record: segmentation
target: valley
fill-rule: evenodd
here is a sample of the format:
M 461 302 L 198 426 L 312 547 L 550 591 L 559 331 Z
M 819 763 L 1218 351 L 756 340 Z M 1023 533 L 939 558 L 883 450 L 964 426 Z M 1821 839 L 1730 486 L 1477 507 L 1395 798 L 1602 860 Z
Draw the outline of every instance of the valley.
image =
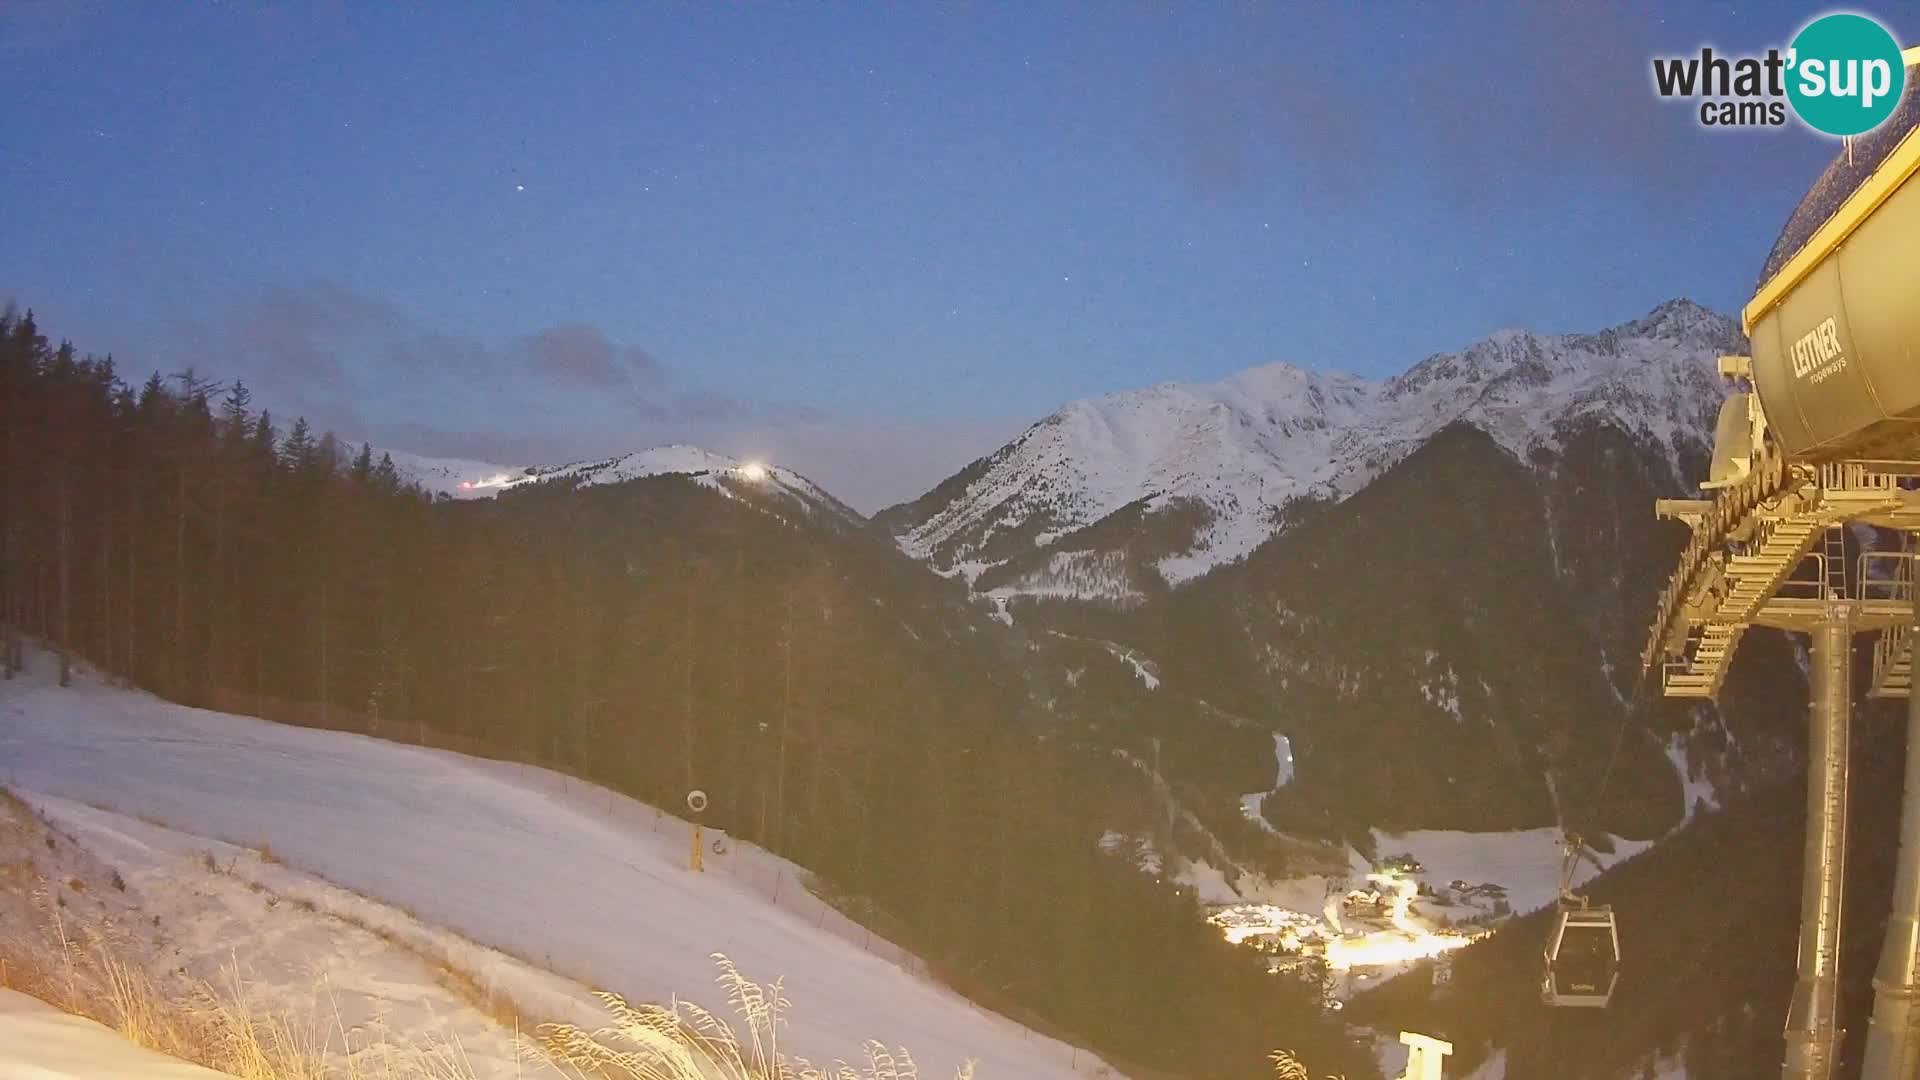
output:
M 1558 893 L 1561 828 L 1594 836 L 1574 884 L 1662 850 L 1696 815 L 1766 789 L 1792 768 L 1792 665 L 1770 667 L 1729 710 L 1673 710 L 1639 697 L 1626 656 L 1674 533 L 1621 511 L 1675 493 L 1703 449 L 1718 391 L 1698 375 L 1735 339 L 1728 321 L 1677 301 L 1612 330 L 1551 338 L 1509 331 L 1374 386 L 1264 369 L 1215 388 L 1164 387 L 1068 407 L 919 499 L 868 518 L 782 465 L 674 445 L 561 466 L 505 465 L 343 445 L 150 380 L 155 445 L 207 446 L 175 459 L 173 495 L 127 504 L 110 472 L 80 550 L 73 656 L 93 662 L 70 689 L 46 681 L 64 660 L 37 651 L 9 687 L 9 782 L 80 828 L 92 804 L 227 844 L 264 845 L 303 869 L 566 982 L 559 997 L 515 983 L 529 1016 L 578 1016 L 586 987 L 698 1001 L 708 952 L 787 979 L 797 1001 L 833 1000 L 793 1045 L 813 1057 L 876 1034 L 905 1042 L 942 1073 L 972 1056 L 986 1075 L 1034 1075 L 1040 1044 L 1123 1075 L 1240 1070 L 1277 1037 L 1356 1078 L 1393 1066 L 1376 1004 L 1410 983 L 1444 989 L 1458 960 L 1531 928 Z M 902 976 L 794 950 L 790 911 L 717 912 L 717 899 L 656 868 L 601 888 L 580 869 L 673 821 L 655 812 L 697 786 L 712 796 L 710 879 L 738 879 L 736 861 L 764 859 L 842 938 L 891 945 L 923 991 L 848 998 L 844 985 L 890 985 Z M 475 863 L 422 863 L 434 850 L 502 851 L 505 837 L 472 829 L 567 814 L 523 838 L 513 877 L 465 881 Z M 969 997 L 1025 1024 L 1013 1054 L 1003 1027 L 946 1029 L 930 1019 Z M 1122 995 L 1135 1008 L 1155 969 L 1166 1022 L 1126 1034 L 1101 1019 Z M 452 749 L 495 785 L 479 800 L 440 775 Z M 550 929 L 514 914 L 550 908 L 555 881 L 580 909 Z M 197 535 L 196 557 L 152 543 L 154 524 Z M 253 514 L 268 526 L 229 542 L 218 523 Z M 374 786 L 316 800 L 322 774 Z M 267 724 L 167 705 L 163 699 L 281 721 Z M 671 954 L 645 928 L 679 926 Z M 685 858 L 684 833 L 651 857 Z M 141 705 L 113 680 L 159 692 Z M 316 761 L 306 779 L 273 769 Z
M 0 0 L 0 724 L 0 1080 L 1756 1080 L 1920 1080 L 1920 313 L 1920 52 L 1910 11 L 1800 13 L 1779 5 L 1091 5 L 117 4 Z M 1756 100 L 1719 110 L 1676 72 L 1751 68 L 1744 55 L 1802 57 L 1804 86 L 1706 86 Z

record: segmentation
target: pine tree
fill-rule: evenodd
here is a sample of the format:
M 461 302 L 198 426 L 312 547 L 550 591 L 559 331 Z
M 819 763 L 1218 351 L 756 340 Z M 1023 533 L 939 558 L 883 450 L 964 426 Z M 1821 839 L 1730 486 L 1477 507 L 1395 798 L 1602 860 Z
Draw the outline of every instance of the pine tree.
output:
M 303 416 L 297 418 L 279 450 L 279 459 L 283 468 L 298 478 L 305 478 L 314 468 L 316 449 L 310 426 Z
M 220 431 L 223 439 L 230 447 L 243 443 L 248 434 L 250 419 L 248 409 L 252 396 L 244 381 L 236 380 L 222 401 L 220 412 Z
M 7 412 L 7 445 L 5 501 L 4 551 L 0 551 L 7 588 L 0 609 L 6 677 L 11 678 L 25 662 L 20 628 L 27 615 L 27 587 L 37 563 L 28 556 L 25 533 L 29 502 L 26 465 L 29 453 L 25 430 L 36 414 L 25 399 L 26 388 L 36 381 L 47 349 L 47 339 L 39 333 L 33 310 L 11 321 L 5 341 L 5 365 L 11 401 Z
M 174 377 L 181 387 L 176 417 L 176 430 L 171 433 L 174 461 L 174 562 L 173 566 L 174 604 L 173 634 L 168 643 L 170 653 L 171 693 L 182 700 L 191 697 L 196 679 L 188 674 L 204 672 L 204 665 L 196 664 L 190 622 L 193 597 L 189 590 L 196 577 L 189 570 L 189 524 L 197 519 L 194 497 L 202 480 L 213 426 L 208 400 L 215 385 L 199 376 L 192 366 Z
M 269 411 L 263 410 L 256 419 L 253 425 L 250 446 L 251 456 L 258 461 L 271 462 L 275 460 L 275 445 L 277 437 Z
M 342 475 L 326 459 L 339 448 L 301 420 L 283 444 L 242 383 L 220 389 L 193 373 L 129 388 L 107 363 L 51 351 L 24 318 L 0 314 L 0 621 L 100 660 L 138 685 L 176 696 L 251 688 L 269 716 L 273 698 L 368 716 L 382 734 L 460 733 L 501 759 L 566 758 L 597 779 L 658 804 L 678 803 L 692 782 L 717 795 L 710 816 L 804 862 L 842 900 L 897 926 L 932 961 L 1074 1032 L 1091 1033 L 1162 1068 L 1180 1060 L 1198 1075 L 1246 1075 L 1235 1063 L 1279 1021 L 1301 1031 L 1283 996 L 1196 920 L 1192 907 L 1094 847 L 1121 785 L 1104 764 L 1034 733 L 1065 722 L 1028 705 L 1023 684 L 998 676 L 983 633 L 907 569 L 883 541 L 831 534 L 672 477 L 643 480 L 620 492 L 567 492 L 536 484 L 491 501 L 433 503 L 363 443 Z M 1138 1001 L 1137 1030 L 1114 1034 L 1112 1013 Z M 1036 895 L 1066 918 L 1044 918 L 1020 901 Z
M 71 686 L 72 650 L 71 593 L 73 476 L 75 464 L 80 388 L 73 347 L 70 342 L 63 342 L 54 356 L 48 375 L 53 384 L 55 406 L 48 426 L 53 445 L 52 492 L 57 523 L 57 566 L 58 620 L 54 635 L 58 652 L 60 687 Z
M 320 478 L 331 479 L 340 473 L 342 457 L 337 436 L 330 429 L 323 434 L 316 445 L 314 453 L 314 469 Z
M 391 494 L 397 492 L 401 485 L 399 474 L 389 454 L 384 453 L 373 474 L 375 489 L 384 494 Z

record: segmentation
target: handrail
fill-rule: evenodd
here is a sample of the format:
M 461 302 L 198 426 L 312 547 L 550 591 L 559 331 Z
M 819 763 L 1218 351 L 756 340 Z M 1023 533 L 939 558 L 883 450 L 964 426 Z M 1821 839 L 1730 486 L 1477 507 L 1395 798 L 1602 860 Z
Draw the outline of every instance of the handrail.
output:
M 1904 551 L 1874 551 L 1861 553 L 1858 560 L 1860 599 L 1893 601 L 1910 600 L 1913 595 L 1913 567 L 1916 553 Z M 1890 576 L 1870 577 L 1870 570 L 1875 564 L 1891 562 L 1895 569 Z
M 1716 491 L 1709 507 L 1702 513 L 1680 555 L 1679 562 L 1659 596 L 1654 621 L 1642 654 L 1642 670 L 1651 670 L 1672 632 L 1672 625 L 1711 551 L 1723 547 L 1727 533 L 1755 506 L 1784 492 L 1791 474 L 1779 452 L 1770 445 L 1757 451 L 1758 465 L 1737 483 Z M 1763 523 L 1759 540 L 1762 546 L 1774 527 Z

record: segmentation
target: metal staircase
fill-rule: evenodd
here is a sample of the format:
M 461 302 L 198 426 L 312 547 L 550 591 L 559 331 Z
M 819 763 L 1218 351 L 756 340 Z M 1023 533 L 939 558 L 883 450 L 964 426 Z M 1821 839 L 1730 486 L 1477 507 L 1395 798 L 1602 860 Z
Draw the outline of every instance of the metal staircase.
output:
M 1874 649 L 1872 676 L 1867 696 L 1874 698 L 1904 698 L 1910 696 L 1912 685 L 1912 668 L 1911 631 L 1909 627 L 1895 626 L 1885 630 L 1876 641 Z
M 1912 679 L 1905 627 L 1911 622 L 1913 549 L 1909 538 L 1900 551 L 1864 553 L 1855 573 L 1847 556 L 1846 521 L 1864 521 L 1909 533 L 1920 526 L 1920 493 L 1902 486 L 1902 475 L 1859 462 L 1832 463 L 1815 468 L 1786 468 L 1762 450 L 1742 482 L 1716 492 L 1714 499 L 1662 501 L 1659 513 L 1685 521 L 1694 533 L 1665 591 L 1643 656 L 1651 667 L 1658 657 L 1666 697 L 1712 699 L 1724 684 L 1731 659 L 1748 627 L 1757 625 L 1802 630 L 1822 619 L 1831 603 L 1849 603 L 1863 630 L 1890 630 L 1876 655 L 1874 692 L 1883 696 L 1905 695 Z M 1893 562 L 1892 570 L 1873 576 L 1880 562 Z
M 1874 645 L 1872 672 L 1868 693 L 1872 698 L 1904 698 L 1910 696 L 1913 683 L 1913 667 L 1912 654 L 1913 628 L 1905 624 L 1894 624 L 1883 630 Z M 1901 533 L 1901 548 L 1895 553 L 1862 554 L 1860 572 L 1861 592 L 1868 596 L 1884 594 L 1892 598 L 1911 598 L 1914 572 L 1915 540 L 1913 533 Z M 1870 573 L 1876 554 L 1893 559 L 1892 573 L 1877 579 Z
M 1797 516 L 1789 519 L 1762 524 L 1764 540 L 1751 547 L 1752 554 L 1729 556 L 1724 573 L 1731 584 L 1713 613 L 1717 621 L 1746 624 L 1751 622 L 1768 599 L 1780 591 L 1811 549 L 1822 531 L 1819 518 Z

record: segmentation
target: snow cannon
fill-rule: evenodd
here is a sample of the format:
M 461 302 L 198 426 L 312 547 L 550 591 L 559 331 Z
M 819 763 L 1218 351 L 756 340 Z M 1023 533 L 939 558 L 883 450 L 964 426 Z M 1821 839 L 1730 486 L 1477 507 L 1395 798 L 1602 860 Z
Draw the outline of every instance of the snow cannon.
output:
M 1909 91 L 1889 119 L 1871 133 L 1849 140 L 1788 219 L 1765 264 L 1754 296 L 1743 312 L 1743 326 L 1750 339 L 1752 382 L 1777 445 L 1788 459 L 1817 463 L 1838 459 L 1920 462 L 1920 180 L 1920 93 L 1912 89 L 1920 71 L 1920 47 L 1905 51 Z

